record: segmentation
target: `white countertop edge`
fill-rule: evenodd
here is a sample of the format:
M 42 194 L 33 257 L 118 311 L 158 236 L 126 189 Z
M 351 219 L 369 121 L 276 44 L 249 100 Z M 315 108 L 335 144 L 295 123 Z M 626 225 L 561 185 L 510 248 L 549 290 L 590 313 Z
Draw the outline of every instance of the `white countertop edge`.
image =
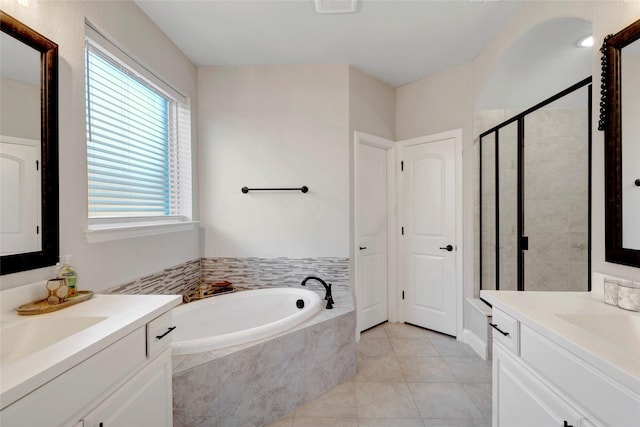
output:
M 590 309 L 594 308 L 613 313 L 620 309 L 624 313 L 631 313 L 615 307 L 607 305 L 596 295 L 591 295 L 585 292 L 532 292 L 510 291 L 481 291 L 481 297 L 491 304 L 520 321 L 525 325 L 584 361 L 589 365 L 615 380 L 640 397 L 640 363 L 628 354 L 624 354 L 603 339 L 588 333 L 580 328 L 560 319 L 556 322 L 557 315 L 547 306 L 534 307 L 529 300 L 526 304 L 519 304 L 509 299 L 526 297 L 527 292 L 542 297 L 546 294 L 554 298 L 570 298 L 579 306 L 585 306 Z M 566 312 L 580 312 L 574 307 L 566 307 Z
M 56 312 L 44 314 L 38 316 L 72 317 L 95 316 L 108 317 L 105 320 L 15 362 L 1 368 L 0 385 L 0 408 L 3 409 L 32 391 L 48 382 L 114 343 L 180 303 L 182 299 L 179 295 L 98 295 L 89 300 Z M 15 314 L 15 320 L 21 320 L 26 317 Z M 12 320 L 5 317 L 3 323 Z

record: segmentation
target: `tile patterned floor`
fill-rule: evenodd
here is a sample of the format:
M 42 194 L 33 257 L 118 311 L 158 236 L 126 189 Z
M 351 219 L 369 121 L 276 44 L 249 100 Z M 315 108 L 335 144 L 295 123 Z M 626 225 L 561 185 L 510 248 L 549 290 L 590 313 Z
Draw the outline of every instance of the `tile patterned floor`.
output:
M 357 374 L 352 381 L 344 383 L 286 416 L 273 423 L 268 427 L 491 427 L 491 363 L 483 361 L 468 346 L 457 341 L 453 338 L 406 324 L 385 323 L 362 334 L 360 342 L 357 347 Z

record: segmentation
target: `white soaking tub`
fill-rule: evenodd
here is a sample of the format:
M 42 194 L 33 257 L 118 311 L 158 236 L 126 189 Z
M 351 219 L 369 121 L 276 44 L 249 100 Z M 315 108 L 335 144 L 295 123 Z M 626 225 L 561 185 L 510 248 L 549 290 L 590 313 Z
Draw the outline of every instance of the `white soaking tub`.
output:
M 312 291 L 295 288 L 269 288 L 244 291 L 209 298 L 177 306 L 172 312 L 174 324 L 176 328 L 173 339 L 172 350 L 173 355 L 184 355 L 219 349 L 266 338 L 285 332 L 312 317 L 322 309 L 323 301 L 319 295 Z

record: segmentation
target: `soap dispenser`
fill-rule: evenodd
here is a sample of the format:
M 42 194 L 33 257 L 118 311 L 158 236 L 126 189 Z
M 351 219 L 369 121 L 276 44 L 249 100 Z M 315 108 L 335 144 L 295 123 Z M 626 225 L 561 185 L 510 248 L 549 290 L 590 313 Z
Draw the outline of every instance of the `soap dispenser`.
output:
M 71 255 L 64 255 L 60 257 L 62 265 L 58 264 L 59 267 L 57 275 L 58 278 L 64 278 L 67 280 L 68 288 L 68 297 L 72 297 L 76 295 L 77 291 L 76 283 L 77 281 L 77 274 L 74 268 L 70 265 L 70 261 Z

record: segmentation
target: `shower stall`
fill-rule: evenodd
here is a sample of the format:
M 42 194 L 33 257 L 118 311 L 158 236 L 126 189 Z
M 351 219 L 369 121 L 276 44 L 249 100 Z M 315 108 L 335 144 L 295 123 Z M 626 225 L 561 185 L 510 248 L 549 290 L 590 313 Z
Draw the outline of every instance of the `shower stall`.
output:
M 573 291 L 590 291 L 591 154 L 591 76 L 546 100 L 480 134 L 479 203 L 479 277 L 481 290 Z

